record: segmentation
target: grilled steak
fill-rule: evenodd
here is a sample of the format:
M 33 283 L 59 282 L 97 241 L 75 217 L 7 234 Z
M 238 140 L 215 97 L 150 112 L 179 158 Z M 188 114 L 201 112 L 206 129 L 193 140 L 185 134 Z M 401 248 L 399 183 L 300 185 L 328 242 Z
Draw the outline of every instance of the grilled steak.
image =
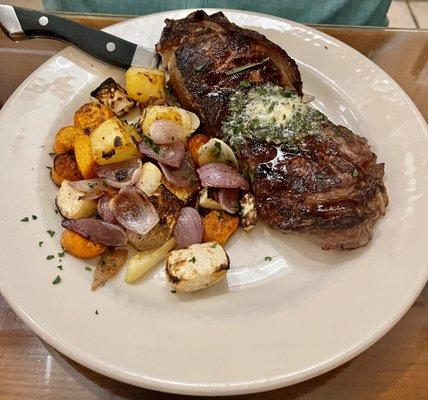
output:
M 198 11 L 181 20 L 167 20 L 157 49 L 161 56 L 164 69 L 170 73 L 169 84 L 183 107 L 197 113 L 207 134 L 223 139 L 233 147 L 237 155 L 242 173 L 247 174 L 251 181 L 259 215 L 271 225 L 286 233 L 305 234 L 318 242 L 324 249 L 353 248 L 365 245 L 371 239 L 374 223 L 385 211 L 388 201 L 385 187 L 383 183 L 384 165 L 376 163 L 376 155 L 371 151 L 366 139 L 353 133 L 344 127 L 335 125 L 319 112 L 307 106 L 302 100 L 302 84 L 297 66 L 284 50 L 256 32 L 241 28 L 229 22 L 221 12 L 208 16 L 204 11 Z

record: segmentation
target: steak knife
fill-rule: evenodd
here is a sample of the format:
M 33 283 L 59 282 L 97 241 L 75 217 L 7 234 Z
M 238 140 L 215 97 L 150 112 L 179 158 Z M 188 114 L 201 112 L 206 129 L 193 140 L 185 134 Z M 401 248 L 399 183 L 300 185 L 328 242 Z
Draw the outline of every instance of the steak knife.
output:
M 152 68 L 157 68 L 159 61 L 159 57 L 157 53 L 146 48 L 118 37 L 80 24 L 54 14 L 8 5 L 0 5 L 0 26 L 9 38 L 15 41 L 40 37 L 59 40 L 67 43 L 83 51 L 101 61 L 120 68 L 127 69 L 132 66 L 142 66 Z

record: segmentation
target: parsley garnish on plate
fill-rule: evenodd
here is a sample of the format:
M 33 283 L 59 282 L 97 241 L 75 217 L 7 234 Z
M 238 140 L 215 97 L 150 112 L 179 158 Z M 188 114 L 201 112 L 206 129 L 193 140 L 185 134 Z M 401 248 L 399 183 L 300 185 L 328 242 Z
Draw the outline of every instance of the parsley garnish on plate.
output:
M 45 258 L 48 260 L 50 260 L 54 258 L 54 255 L 49 255 Z
M 95 314 L 98 315 L 99 315 L 99 314 L 98 310 L 95 310 Z
M 272 261 L 272 257 L 268 256 L 267 256 L 263 259 L 266 261 Z
M 87 266 L 85 268 L 86 271 L 92 271 L 91 267 Z
M 65 251 L 61 252 L 57 253 L 57 254 L 59 258 L 63 258 L 65 255 Z
M 32 219 L 35 220 L 37 220 L 38 217 L 36 215 L 32 215 Z
M 189 258 L 189 262 L 195 263 L 196 261 L 196 259 L 194 255 L 190 260 Z
M 61 270 L 63 270 L 63 266 L 62 265 L 58 265 L 57 268 Z
M 20 221 L 23 222 L 29 222 L 29 218 L 27 217 L 22 218 Z
M 47 233 L 51 236 L 49 237 L 53 237 L 55 235 L 55 231 L 51 230 L 47 230 Z
M 52 282 L 53 285 L 55 285 L 61 282 L 61 278 L 58 274 L 57 276 Z
M 42 246 L 44 242 L 43 241 L 39 241 L 38 244 L 39 247 L 43 247 Z

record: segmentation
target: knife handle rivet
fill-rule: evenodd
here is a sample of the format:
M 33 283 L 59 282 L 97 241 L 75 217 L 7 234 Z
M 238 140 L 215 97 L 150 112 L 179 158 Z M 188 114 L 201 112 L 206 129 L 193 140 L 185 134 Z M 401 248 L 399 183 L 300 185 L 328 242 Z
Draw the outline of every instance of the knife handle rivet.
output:
M 43 16 L 39 18 L 39 24 L 42 26 L 46 26 L 49 22 L 49 21 L 48 17 L 44 16 Z
M 114 51 L 116 47 L 115 43 L 111 42 L 108 42 L 106 45 L 106 47 L 107 51 L 112 52 Z

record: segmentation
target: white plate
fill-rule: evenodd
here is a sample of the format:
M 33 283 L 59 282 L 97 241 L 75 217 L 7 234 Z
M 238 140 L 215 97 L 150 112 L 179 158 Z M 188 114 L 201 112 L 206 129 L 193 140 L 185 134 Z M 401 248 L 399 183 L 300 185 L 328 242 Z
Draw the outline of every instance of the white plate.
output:
M 377 223 L 372 243 L 358 250 L 325 252 L 303 238 L 282 235 L 260 226 L 252 233 L 235 235 L 227 246 L 233 264 L 228 281 L 192 295 L 172 294 L 165 284 L 161 266 L 133 286 L 123 283 L 123 274 L 95 292 L 89 291 L 91 274 L 83 267 L 89 264 L 66 255 L 62 263 L 64 271 L 57 270 L 58 258 L 48 261 L 45 256 L 59 252 L 60 217 L 54 213 L 55 188 L 46 168 L 52 161 L 48 154 L 58 127 L 71 124 L 74 111 L 89 98 L 89 92 L 110 75 L 123 81 L 123 72 L 105 66 L 70 48 L 53 57 L 26 80 L 3 108 L 0 115 L 2 196 L 0 202 L 2 255 L 0 268 L 1 292 L 14 310 L 37 334 L 60 351 L 82 364 L 108 376 L 133 384 L 157 390 L 188 394 L 236 394 L 272 389 L 302 381 L 336 367 L 360 353 L 381 337 L 403 316 L 425 284 L 428 273 L 426 253 L 428 134 L 424 120 L 409 98 L 388 75 L 359 53 L 335 39 L 306 26 L 272 17 L 229 10 L 226 15 L 234 22 L 258 30 L 283 47 L 298 62 L 303 79 L 305 92 L 316 96 L 315 105 L 333 120 L 368 138 L 381 161 L 386 163 L 386 180 L 390 201 L 386 216 Z M 110 27 L 109 32 L 152 48 L 159 37 L 165 18 L 182 18 L 188 11 L 177 11 L 143 17 Z M 58 273 L 63 278 L 59 285 L 50 284 Z M 49 228 L 58 232 L 52 239 L 46 232 Z M 25 216 L 30 216 L 30 222 L 19 222 Z M 35 222 L 31 218 L 32 213 L 39 217 Z M 274 257 L 266 262 L 264 256 Z

